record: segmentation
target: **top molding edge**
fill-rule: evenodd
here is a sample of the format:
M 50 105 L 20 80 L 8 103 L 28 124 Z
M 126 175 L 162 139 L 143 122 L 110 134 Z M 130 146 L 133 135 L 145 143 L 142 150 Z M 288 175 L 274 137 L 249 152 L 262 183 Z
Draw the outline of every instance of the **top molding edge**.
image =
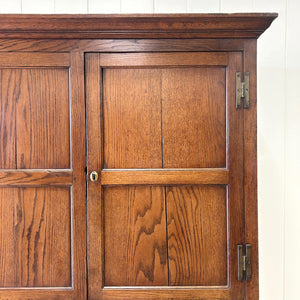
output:
M 72 14 L 68 15 L 39 15 L 17 14 L 4 14 L 0 15 L 0 38 L 20 38 L 25 39 L 32 38 L 47 39 L 51 38 L 64 39 L 79 39 L 86 38 L 91 39 L 128 38 L 258 38 L 271 24 L 278 15 L 277 13 L 241 13 L 237 14 L 127 14 L 101 15 L 85 14 L 76 15 Z

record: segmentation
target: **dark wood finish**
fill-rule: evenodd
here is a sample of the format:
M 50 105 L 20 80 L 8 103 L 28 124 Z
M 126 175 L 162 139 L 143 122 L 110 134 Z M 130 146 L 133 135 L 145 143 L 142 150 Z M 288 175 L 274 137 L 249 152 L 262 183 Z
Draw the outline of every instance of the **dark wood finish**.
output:
M 14 51 L 25 52 L 35 52 L 39 51 L 52 52 L 63 52 L 74 51 L 110 53 L 127 52 L 170 52 L 174 51 L 178 52 L 201 51 L 243 51 L 244 47 L 244 43 L 248 39 L 215 39 L 211 38 L 203 39 L 144 39 L 139 39 L 66 39 L 0 39 L 0 52 Z
M 72 132 L 71 136 L 72 140 L 72 158 L 73 180 L 72 190 L 73 200 L 73 219 L 72 217 L 73 225 L 72 231 L 73 233 L 73 286 L 74 291 L 73 298 L 82 300 L 87 299 L 87 292 L 86 257 L 86 188 L 86 182 L 85 169 L 86 165 L 85 114 L 84 71 L 84 57 L 83 53 L 73 52 L 71 55 L 71 66 L 70 70 L 71 84 L 71 97 L 72 103 L 71 107 L 72 123 Z
M 68 87 L 69 83 L 68 73 L 68 69 L 46 69 L 24 69 L 20 70 L 20 80 L 18 90 L 18 97 L 16 105 L 16 146 L 17 168 L 24 169 L 62 168 L 63 169 L 70 168 L 70 131 L 69 108 L 69 91 Z
M 217 68 L 178 68 L 170 70 L 164 70 L 162 74 L 162 104 L 163 122 L 162 126 L 163 130 L 163 166 L 166 168 L 213 168 L 226 166 L 226 116 L 225 114 L 226 102 L 225 94 L 226 90 L 226 85 L 225 68 L 215 67 Z
M 168 187 L 166 191 L 167 215 L 168 229 L 169 277 L 170 285 L 177 286 L 227 286 L 227 199 L 225 186 L 184 186 L 182 187 Z
M 86 98 L 87 136 L 87 175 L 94 171 L 100 172 L 103 167 L 103 114 L 101 102 L 101 82 L 100 57 L 99 53 L 90 53 L 85 55 Z M 88 276 L 88 299 L 94 300 L 99 299 L 103 286 L 103 260 L 104 256 L 103 237 L 103 213 L 102 209 L 103 205 L 103 189 L 99 181 L 97 182 L 87 182 L 87 224 L 88 228 L 87 235 L 87 240 L 88 246 L 87 250 Z
M 231 53 L 229 60 L 229 67 L 226 76 L 228 85 L 227 88 L 227 134 L 228 152 L 227 163 L 229 168 L 228 203 L 229 225 L 228 232 L 230 240 L 230 244 L 228 245 L 230 270 L 229 277 L 229 283 L 231 287 L 232 299 L 244 299 L 245 294 L 244 287 L 244 283 L 237 281 L 238 276 L 237 253 L 237 244 L 243 244 L 244 238 L 244 213 L 243 194 L 244 190 L 243 185 L 243 126 L 243 109 L 237 110 L 235 106 L 235 75 L 237 71 L 242 69 L 242 57 L 241 53 Z
M 0 299 L 79 299 L 182 299 L 225 300 L 258 299 L 258 268 L 256 138 L 256 38 L 276 19 L 277 14 L 163 14 L 157 15 L 0 15 Z M 252 243 L 252 281 L 244 283 L 237 281 L 236 246 L 240 243 Z M 235 110 L 235 71 L 250 71 L 250 110 Z M 86 175 L 95 169 L 101 175 L 98 182 L 86 184 Z M 220 254 L 211 263 L 214 252 Z M 197 246 L 202 255 L 197 259 Z M 181 242 L 188 240 L 193 247 Z
M 0 280 L 0 287 L 10 288 L 21 287 L 71 287 L 71 243 L 70 226 L 71 220 L 70 211 L 70 192 L 69 188 L 64 188 L 49 187 L 45 188 L 0 188 L 0 198 L 8 201 L 1 201 L 1 218 L 0 233 L 1 264 L 2 268 Z
M 204 65 L 215 66 L 226 66 L 228 62 L 228 54 L 225 52 L 212 53 L 210 52 L 201 52 L 199 53 L 153 53 L 149 54 L 141 53 L 108 54 L 101 54 L 100 59 L 101 67 L 120 67 L 124 66 L 129 67 L 134 66 L 138 67 L 138 66 L 142 67 L 147 66 L 147 67 L 158 66 L 175 66 L 173 67 L 186 66 Z
M 129 185 L 131 184 L 136 185 L 140 184 L 163 185 L 170 184 L 168 185 L 189 184 L 228 184 L 229 180 L 229 174 L 228 170 L 222 169 L 166 169 L 134 170 L 129 170 L 123 169 L 119 170 L 113 169 L 104 169 L 101 173 L 101 185 Z
M 2 53 L 0 61 L 1 85 L 1 112 L 5 121 L 1 121 L 0 134 L 4 141 L 0 148 L 0 162 L 1 166 L 0 177 L 1 193 L 0 197 L 1 209 L 1 234 L 0 253 L 6 253 L 1 258 L 1 267 L 5 270 L 1 279 L 0 298 L 13 299 L 86 299 L 86 246 L 86 232 L 82 224 L 86 224 L 85 181 L 85 130 L 84 73 L 83 54 L 55 53 Z
M 222 300 L 233 299 L 230 294 L 230 290 L 228 289 L 221 288 L 217 290 L 216 289 L 212 289 L 192 287 L 193 288 L 163 288 L 159 289 L 155 288 L 150 290 L 145 288 L 133 289 L 120 288 L 118 289 L 108 288 L 104 288 L 103 293 L 102 299 L 106 300 L 141 299 L 150 299 L 154 300 L 161 299 L 190 299 L 213 300 Z
M 121 160 L 134 160 L 132 165 L 125 163 L 117 167 L 125 169 L 104 169 L 100 175 L 101 185 L 112 186 L 143 184 L 143 187 L 126 186 L 105 188 L 103 217 L 104 243 L 104 287 L 102 294 L 104 299 L 107 292 L 107 286 L 111 286 L 109 292 L 112 298 L 118 290 L 111 287 L 150 285 L 154 283 L 138 276 L 139 270 L 134 265 L 134 254 L 140 260 L 140 252 L 145 262 L 154 257 L 155 249 L 151 242 L 141 250 L 141 243 L 135 241 L 136 232 L 140 232 L 141 226 L 132 220 L 136 207 L 131 204 L 135 198 L 132 191 L 143 188 L 144 202 L 138 206 L 142 210 L 147 202 L 146 190 L 149 184 L 167 185 L 165 198 L 166 221 L 168 225 L 165 234 L 167 238 L 167 282 L 156 284 L 183 286 L 210 286 L 212 298 L 217 295 L 220 288 L 229 286 L 231 299 L 242 299 L 244 284 L 237 282 L 236 271 L 232 266 L 236 251 L 235 247 L 243 238 L 243 207 L 243 150 L 243 112 L 235 113 L 235 73 L 242 65 L 242 57 L 240 53 L 226 53 L 222 61 L 211 52 L 211 58 L 215 57 L 217 62 L 208 67 L 195 53 L 185 63 L 190 67 L 176 68 L 174 58 L 179 61 L 180 54 L 172 55 L 168 66 L 168 54 L 164 54 L 166 63 L 151 54 L 114 54 L 100 55 L 100 66 L 103 72 L 104 132 L 104 167 L 112 168 L 106 161 L 106 155 Z M 155 102 L 151 109 L 160 116 L 155 123 L 152 118 L 146 117 L 148 106 L 132 100 L 133 89 L 139 91 L 138 100 L 143 103 L 152 96 L 142 84 L 135 88 L 135 79 L 146 75 L 148 86 L 150 70 L 159 80 L 153 82 L 152 90 L 156 91 L 155 84 L 161 88 L 157 91 L 159 106 Z M 145 127 L 147 120 L 158 137 L 162 136 L 162 144 L 157 146 L 155 151 L 149 151 L 149 142 L 143 142 L 140 137 L 149 138 L 146 130 L 136 131 L 139 126 Z M 111 76 L 109 88 L 114 92 L 118 91 L 117 97 L 106 98 L 105 73 L 109 71 L 117 73 L 124 72 L 124 85 L 120 83 L 119 76 Z M 147 162 L 149 168 L 159 154 L 163 168 L 169 162 L 179 163 L 176 169 L 144 169 L 146 165 L 138 165 L 138 162 Z M 208 160 L 208 169 L 193 169 L 194 165 L 188 160 L 198 159 L 200 150 L 204 148 L 203 161 Z M 121 119 L 120 123 L 114 126 L 114 137 L 106 131 L 110 122 L 116 123 Z M 132 290 L 123 290 L 123 298 L 135 297 Z M 106 114 L 106 107 L 110 102 L 114 104 L 114 113 Z M 140 292 L 139 297 L 150 298 L 154 289 L 149 289 L 148 293 Z M 189 137 L 191 147 L 185 151 L 181 150 L 181 144 L 186 144 Z M 171 147 L 167 139 L 168 135 L 179 144 Z M 198 294 L 206 300 L 204 290 L 197 288 Z M 125 71 L 131 74 L 136 72 L 140 76 L 126 77 Z M 116 147 L 105 150 L 106 143 L 110 143 Z M 179 132 L 191 131 L 192 138 Z M 192 187 L 171 185 L 191 183 Z M 221 187 L 215 184 L 229 184 L 229 188 Z M 138 246 L 138 252 L 134 252 L 131 245 Z M 194 184 L 207 184 L 197 189 Z M 203 138 L 199 144 L 202 148 L 196 146 L 199 138 Z M 101 65 L 101 57 L 104 57 L 104 66 Z M 124 125 L 131 129 L 122 131 Z M 165 295 L 170 288 L 164 287 Z M 166 122 L 171 115 L 175 117 Z M 216 170 L 213 166 L 223 167 Z M 193 132 L 194 127 L 200 132 Z M 139 269 L 144 264 L 138 263 Z M 174 290 L 171 295 L 178 295 Z M 178 98 L 182 98 L 183 106 Z M 214 251 L 217 258 L 213 259 Z M 141 169 L 126 169 L 128 167 Z
M 165 194 L 164 188 L 160 187 L 116 187 L 104 189 L 104 228 L 105 232 L 104 253 L 104 267 L 105 271 L 104 286 L 167 286 L 168 280 L 166 233 Z
M 0 68 L 10 65 L 12 67 L 5 69 L 1 69 L 1 81 L 2 85 L 1 89 L 3 110 L 3 143 L 1 148 L 2 158 L 0 162 L 0 167 L 5 168 L 19 168 L 24 169 L 41 168 L 61 168 L 65 169 L 70 167 L 70 148 L 69 91 L 68 87 L 69 83 L 68 69 L 46 68 L 51 61 L 51 66 L 59 66 L 63 58 L 65 63 L 69 59 L 69 55 L 61 54 L 39 54 L 26 54 L 8 53 L 7 62 L 4 63 L 6 56 L 3 52 L 0 56 Z M 26 64 L 32 59 L 30 66 L 35 66 L 35 68 L 27 68 Z M 37 66 L 42 66 L 45 64 L 44 68 L 37 68 Z M 55 132 L 61 132 L 61 135 L 56 135 Z M 59 57 L 56 61 L 56 55 Z M 11 69 L 15 67 L 19 69 Z
M 161 139 L 161 111 L 160 70 L 152 69 L 103 69 L 103 94 L 104 116 L 104 168 L 158 168 L 162 167 Z
M 19 78 L 19 72 L 16 70 L 6 70 L 0 69 L 0 124 L 1 128 L 0 133 L 0 168 L 5 169 L 16 168 L 16 153 L 15 134 L 16 130 L 15 117 L 15 110 L 16 100 L 18 93 L 18 89 L 14 88 L 18 86 Z
M 27 170 L 10 170 L 0 171 L 0 186 L 41 186 L 45 185 L 64 186 L 68 186 L 72 185 L 73 175 L 72 171 L 68 170 L 60 170 L 62 169 L 56 170 L 31 170 L 25 169 Z
M 275 13 L 262 14 L 258 13 L 250 14 L 166 14 L 112 15 L 29 15 L 0 15 L 0 37 L 19 38 L 99 38 L 202 38 L 226 38 L 230 37 L 241 38 L 258 38 L 270 25 L 277 16 Z
M 250 72 L 250 106 L 248 110 L 244 112 L 244 188 L 245 222 L 245 241 L 252 245 L 251 253 L 252 259 L 252 278 L 250 282 L 246 282 L 245 286 L 246 288 L 246 295 L 247 299 L 258 299 L 259 295 L 258 282 L 259 284 L 258 263 L 258 218 L 257 195 L 257 105 L 256 68 L 256 58 L 257 44 L 256 40 L 249 40 L 245 45 L 245 50 L 244 69 Z
M 70 62 L 69 53 L 34 53 L 36 54 L 28 53 L 18 53 L 16 56 L 16 53 L 4 52 L 0 52 L 0 62 L 1 68 L 6 67 L 36 67 L 40 66 L 41 67 L 70 67 Z

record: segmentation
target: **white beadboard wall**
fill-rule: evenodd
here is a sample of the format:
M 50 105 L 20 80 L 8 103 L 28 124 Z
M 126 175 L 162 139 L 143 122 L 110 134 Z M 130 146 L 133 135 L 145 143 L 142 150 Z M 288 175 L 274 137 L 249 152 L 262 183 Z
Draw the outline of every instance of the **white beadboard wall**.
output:
M 279 17 L 259 40 L 258 45 L 258 149 L 259 217 L 260 267 L 260 300 L 299 300 L 300 277 L 298 271 L 300 267 L 300 170 L 300 58 L 300 0 L 294 0 L 148 0 L 0 0 L 0 13 L 154 13 L 174 13 L 225 12 L 279 12 Z

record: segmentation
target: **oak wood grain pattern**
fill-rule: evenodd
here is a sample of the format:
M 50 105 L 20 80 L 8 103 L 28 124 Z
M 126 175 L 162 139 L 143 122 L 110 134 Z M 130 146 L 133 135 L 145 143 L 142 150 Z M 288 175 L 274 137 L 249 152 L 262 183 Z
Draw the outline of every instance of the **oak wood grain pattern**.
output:
M 104 288 L 102 296 L 102 299 L 108 300 L 129 299 L 167 299 L 169 300 L 174 299 L 187 299 L 210 300 L 226 300 L 233 299 L 230 295 L 230 289 L 219 288 L 217 289 L 200 289 L 195 287 L 189 288 L 174 288 L 168 287 L 166 288 L 154 289 L 156 288 L 148 289 L 144 288 L 134 289 L 119 288 L 119 289 L 108 288 Z
M 21 170 L 0 170 L 0 186 L 38 186 L 49 185 L 68 186 L 72 185 L 73 178 L 73 174 L 71 170 L 30 170 L 26 169 L 25 171 Z
M 55 52 L 81 51 L 86 52 L 117 52 L 150 52 L 175 51 L 179 52 L 186 51 L 241 51 L 244 49 L 244 43 L 245 39 L 214 39 L 212 38 L 204 39 L 146 39 L 139 39 L 66 39 L 0 39 L 0 52 L 11 51 L 34 52 L 38 51 Z
M 20 69 L 20 87 L 15 87 L 20 89 L 19 95 L 17 99 L 16 110 L 16 138 L 17 160 L 17 168 L 23 169 L 40 168 L 61 168 L 65 169 L 70 167 L 70 130 L 69 107 L 69 78 L 67 69 Z
M 137 38 L 141 37 L 154 38 L 189 38 L 203 37 L 218 38 L 234 37 L 239 38 L 247 37 L 256 38 L 267 28 L 278 15 L 269 13 L 267 14 L 151 14 L 129 15 L 29 15 L 0 15 L 0 37 L 21 38 L 130 38 Z
M 99 53 L 89 53 L 85 55 L 86 100 L 87 133 L 87 175 L 95 169 L 99 174 L 103 164 L 103 121 L 102 112 L 100 84 L 101 80 L 100 57 Z M 88 291 L 89 299 L 98 299 L 103 285 L 103 278 L 102 274 L 103 264 L 103 226 L 102 202 L 103 196 L 100 181 L 91 183 L 88 179 L 87 184 L 87 207 L 88 245 L 87 252 L 88 274 Z
M 229 180 L 229 174 L 228 170 L 222 169 L 214 169 L 209 169 L 162 169 L 140 170 L 129 170 L 123 169 L 119 170 L 115 169 L 105 169 L 101 171 L 100 181 L 102 185 L 136 185 L 140 184 L 163 185 L 188 184 L 228 184 Z
M 42 300 L 57 299 L 70 300 L 74 300 L 73 292 L 72 288 L 56 288 L 55 291 L 55 298 L 53 297 L 54 291 L 50 289 L 46 288 L 33 288 L 35 289 L 28 288 L 8 289 L 10 288 L 6 289 L 0 289 L 0 299 L 7 300 Z
M 236 52 L 238 53 L 230 53 L 229 58 L 229 63 L 226 76 L 227 80 L 227 120 L 228 156 L 229 178 L 228 192 L 229 202 L 229 227 L 230 245 L 229 250 L 230 254 L 229 258 L 230 266 L 229 280 L 231 289 L 232 299 L 240 300 L 244 299 L 245 290 L 244 289 L 244 284 L 237 280 L 238 276 L 237 272 L 238 268 L 237 263 L 237 245 L 244 243 L 244 223 L 243 190 L 243 119 L 244 109 L 236 109 L 235 102 L 235 75 L 237 71 L 242 70 L 242 53 Z
M 16 99 L 18 98 L 20 81 L 20 73 L 16 70 L 6 70 L 0 69 L 0 141 L 1 139 L 0 148 L 0 168 L 16 168 L 15 151 L 15 138 L 16 134 L 15 121 L 15 109 Z
M 0 188 L 0 211 L 1 215 L 0 232 L 0 263 L 1 267 L 0 284 L 1 288 L 18 287 L 71 287 L 71 236 L 70 231 L 71 217 L 70 192 L 69 188 L 49 188 Z
M 252 277 L 251 281 L 245 283 L 246 290 L 246 298 L 247 300 L 259 298 L 258 247 L 258 218 L 257 195 L 257 97 L 257 86 L 256 82 L 257 78 L 256 70 L 257 60 L 257 44 L 255 40 L 250 40 L 245 43 L 244 62 L 244 70 L 250 72 L 250 108 L 244 111 L 244 181 L 245 215 L 245 242 L 252 245 L 251 253 L 252 267 Z
M 152 69 L 103 69 L 103 91 L 104 113 L 104 168 L 160 168 L 162 164 L 161 137 L 161 119 L 160 76 L 160 70 Z
M 0 54 L 0 67 L 69 67 L 70 63 L 69 53 L 20 53 L 16 54 L 16 53 L 5 52 Z
M 162 73 L 162 82 L 163 144 L 163 164 L 165 168 L 185 168 L 226 167 L 226 120 L 225 109 L 226 105 L 225 90 L 225 68 L 210 68 L 193 68 L 171 69 L 164 69 Z
M 225 52 L 214 53 L 210 52 L 201 52 L 197 53 L 153 53 L 149 54 L 145 53 L 135 53 L 113 54 L 100 54 L 101 64 L 102 67 L 110 67 L 133 66 L 143 66 L 147 67 L 152 66 L 184 66 L 209 65 L 226 66 L 228 62 L 228 54 Z
M 169 271 L 169 278 L 170 285 L 179 286 L 227 286 L 227 211 L 226 190 L 225 186 L 185 186 L 183 187 L 167 187 L 166 192 L 168 235 Z
M 86 249 L 87 243 L 86 226 L 87 222 L 86 215 L 86 177 L 85 173 L 86 161 L 86 143 L 85 120 L 85 109 L 84 66 L 84 53 L 80 52 L 71 52 L 71 59 L 70 77 L 71 87 L 71 113 L 72 117 L 71 121 L 72 155 L 73 183 L 72 188 L 73 205 L 72 208 L 73 216 L 72 220 L 73 246 L 73 286 L 74 290 L 73 299 L 83 300 L 87 299 Z
M 160 187 L 115 187 L 104 189 L 104 219 L 105 241 L 105 286 L 159 286 L 168 284 L 167 256 L 166 235 L 166 220 L 165 209 L 164 188 Z

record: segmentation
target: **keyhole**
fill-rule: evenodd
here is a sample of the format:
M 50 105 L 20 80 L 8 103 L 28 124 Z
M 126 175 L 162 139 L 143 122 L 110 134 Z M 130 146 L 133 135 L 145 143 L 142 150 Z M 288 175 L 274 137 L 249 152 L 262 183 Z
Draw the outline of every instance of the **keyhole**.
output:
M 92 171 L 94 172 L 91 172 L 90 176 L 90 180 L 93 182 L 97 181 L 99 176 L 98 177 L 98 173 L 96 171 Z

